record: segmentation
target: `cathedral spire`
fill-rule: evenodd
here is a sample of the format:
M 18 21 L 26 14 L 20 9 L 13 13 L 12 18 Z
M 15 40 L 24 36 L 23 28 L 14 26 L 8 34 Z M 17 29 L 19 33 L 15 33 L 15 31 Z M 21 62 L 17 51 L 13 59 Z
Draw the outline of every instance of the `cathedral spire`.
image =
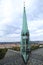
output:
M 23 59 L 26 64 L 28 60 L 30 55 L 29 50 L 30 49 L 29 44 L 29 33 L 27 24 L 27 20 L 25 7 L 25 3 L 24 1 L 24 5 L 23 14 L 23 21 L 21 34 L 21 47 L 20 48 Z
M 28 31 L 27 22 L 26 12 L 25 7 L 25 1 L 24 3 L 24 8 L 23 15 L 23 19 L 22 30 L 24 33 L 24 34 Z

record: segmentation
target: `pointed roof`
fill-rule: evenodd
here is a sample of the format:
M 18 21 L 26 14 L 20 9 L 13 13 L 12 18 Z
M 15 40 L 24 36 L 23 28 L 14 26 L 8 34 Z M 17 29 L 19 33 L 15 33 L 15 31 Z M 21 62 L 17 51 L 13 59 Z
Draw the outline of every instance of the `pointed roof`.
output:
M 24 3 L 24 7 L 23 18 L 22 30 L 23 33 L 24 31 L 24 35 L 28 30 L 27 21 L 26 14 L 25 5 L 25 1 Z

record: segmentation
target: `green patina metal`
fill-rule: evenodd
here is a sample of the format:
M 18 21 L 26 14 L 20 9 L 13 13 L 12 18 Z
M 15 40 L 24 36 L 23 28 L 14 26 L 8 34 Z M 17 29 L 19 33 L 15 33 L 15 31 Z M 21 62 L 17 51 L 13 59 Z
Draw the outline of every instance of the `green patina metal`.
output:
M 21 46 L 20 50 L 22 55 L 25 62 L 26 63 L 27 63 L 30 53 L 30 48 L 29 37 L 29 33 L 27 24 L 27 20 L 26 15 L 25 6 L 24 6 L 23 19 L 23 24 L 21 34 Z
M 23 24 L 22 29 L 22 33 L 26 34 L 27 30 L 28 32 L 27 22 L 26 13 L 25 8 L 24 6 L 23 18 Z

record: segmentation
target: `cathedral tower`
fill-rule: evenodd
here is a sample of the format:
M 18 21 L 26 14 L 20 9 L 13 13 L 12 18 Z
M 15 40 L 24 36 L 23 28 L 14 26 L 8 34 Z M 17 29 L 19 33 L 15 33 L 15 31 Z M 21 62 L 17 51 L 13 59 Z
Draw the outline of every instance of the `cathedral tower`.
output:
M 29 53 L 30 48 L 29 37 L 29 33 L 28 29 L 27 22 L 26 14 L 25 5 L 24 6 L 23 17 L 23 21 L 21 34 L 21 46 L 20 50 L 25 63 L 27 63 L 27 60 L 28 62 L 30 51 Z

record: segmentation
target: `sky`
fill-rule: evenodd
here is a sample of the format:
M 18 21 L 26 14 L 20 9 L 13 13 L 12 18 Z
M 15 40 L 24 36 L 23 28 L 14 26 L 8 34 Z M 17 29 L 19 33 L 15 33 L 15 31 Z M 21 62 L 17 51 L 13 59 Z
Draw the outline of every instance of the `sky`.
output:
M 21 34 L 23 19 L 23 12 L 24 4 L 24 0 L 0 0 L 0 42 L 14 42 L 22 40 L 21 39 Z M 30 41 L 43 41 L 43 0 L 25 0 L 25 4 L 26 12 L 27 20 L 28 28 L 30 36 L 29 35 Z

